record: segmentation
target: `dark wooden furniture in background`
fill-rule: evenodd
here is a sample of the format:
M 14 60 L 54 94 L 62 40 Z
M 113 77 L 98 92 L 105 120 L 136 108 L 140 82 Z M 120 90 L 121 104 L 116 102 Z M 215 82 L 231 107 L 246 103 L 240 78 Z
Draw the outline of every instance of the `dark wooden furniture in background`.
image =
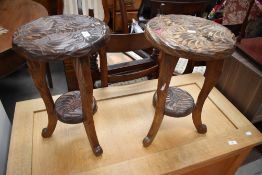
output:
M 108 67 L 107 62 L 107 55 L 106 57 L 107 52 L 124 52 L 137 50 L 144 49 L 152 48 L 152 46 L 146 39 L 144 33 L 140 33 L 136 34 L 112 34 L 109 42 L 105 48 L 100 51 L 100 59 L 101 79 L 102 87 L 106 87 L 109 83 L 113 83 L 131 80 L 151 75 L 157 78 L 158 74 L 158 66 L 157 59 L 150 57 L 139 60 L 128 62 L 118 64 L 116 68 L 114 64 Z
M 223 65 L 224 59 L 228 58 L 234 51 L 235 37 L 229 30 L 222 26 L 211 21 L 197 17 L 182 15 L 168 15 L 164 16 L 161 16 L 151 19 L 147 24 L 145 32 L 148 39 L 154 46 L 161 50 L 161 58 L 159 80 L 158 78 L 157 94 L 156 109 L 153 122 L 147 136 L 144 138 L 143 143 L 145 147 L 149 146 L 154 139 L 159 129 L 163 119 L 165 111 L 170 110 L 169 106 L 165 106 L 166 100 L 168 101 L 167 105 L 171 102 L 174 111 L 185 111 L 179 117 L 188 115 L 188 110 L 186 109 L 184 104 L 193 104 L 192 101 L 187 95 L 183 95 L 186 99 L 175 99 L 180 95 L 175 96 L 171 94 L 167 95 L 168 91 L 170 94 L 169 86 L 170 80 L 177 62 L 180 57 L 187 58 L 196 61 L 205 61 L 207 65 L 206 77 L 202 88 L 199 94 L 195 107 L 193 109 L 192 105 L 188 105 L 188 108 L 192 109 L 192 114 L 193 122 L 198 132 L 203 134 L 207 132 L 206 124 L 205 126 L 201 120 L 201 114 L 204 103 L 210 92 L 215 85 L 221 73 Z
M 262 69 L 261 65 L 256 64 L 250 59 L 240 53 L 236 52 L 230 59 L 225 60 L 225 62 L 221 76 L 218 82 L 217 87 L 247 118 L 254 124 L 262 121 L 262 79 Z
M 125 63 L 115 64 L 105 68 L 106 64 L 107 66 L 106 53 L 104 49 L 100 54 L 101 60 L 101 69 L 99 70 L 96 63 L 97 53 L 93 54 L 93 58 L 91 60 L 91 65 L 93 82 L 103 79 L 103 86 L 107 86 L 107 83 L 105 83 L 107 75 L 109 75 L 109 83 L 117 82 L 125 80 L 129 80 L 148 75 L 152 77 L 157 77 L 158 73 L 157 64 L 158 66 L 157 58 L 154 54 L 151 58 L 147 53 L 148 56 L 142 60 L 135 60 Z M 123 28 L 125 28 L 125 34 L 114 34 L 111 39 L 108 48 L 107 48 L 109 52 L 124 52 L 128 50 L 133 50 L 131 49 L 137 50 L 149 47 L 149 43 L 145 40 L 144 34 L 127 34 L 128 23 L 127 16 L 126 7 L 123 0 L 117 0 L 120 2 L 120 6 L 122 19 Z M 78 83 L 75 75 L 75 71 L 71 60 L 66 60 L 64 61 L 66 77 L 68 86 L 68 90 L 74 90 L 78 89 Z M 109 6 L 109 4 L 107 4 L 107 0 L 100 0 L 103 2 L 103 6 L 106 10 Z M 59 4 L 64 5 L 62 0 L 58 0 L 63 3 L 58 3 Z M 100 75 L 102 71 L 104 76 Z M 104 11 L 106 14 L 107 12 L 105 9 Z M 95 9 L 89 9 L 92 10 L 97 10 Z
M 158 13 L 163 14 L 178 14 L 191 15 L 202 16 L 205 11 L 209 1 L 207 0 L 201 0 L 199 1 L 191 0 L 150 0 L 150 4 L 151 8 L 150 14 L 151 18 L 157 15 Z
M 43 5 L 47 10 L 49 15 L 55 15 L 56 13 L 56 9 L 57 11 L 56 6 L 56 1 L 50 0 L 32 0 L 39 3 Z
M 54 131 L 58 120 L 65 123 L 75 124 L 76 123 L 83 123 L 92 149 L 95 155 L 97 156 L 101 155 L 103 151 L 99 144 L 96 134 L 93 118 L 93 114 L 96 110 L 96 103 L 93 97 L 93 86 L 90 68 L 90 56 L 100 48 L 104 46 L 109 37 L 109 27 L 97 19 L 85 16 L 73 15 L 68 15 L 64 16 L 54 16 L 44 17 L 27 24 L 18 29 L 14 34 L 13 39 L 13 49 L 27 59 L 29 70 L 36 86 L 45 104 L 48 115 L 48 126 L 42 130 L 42 136 L 45 138 L 50 137 Z M 76 76 L 79 84 L 80 92 L 78 91 L 64 94 L 54 103 L 53 99 L 47 86 L 45 78 L 46 66 L 49 61 L 62 60 L 69 59 L 73 60 L 74 67 L 76 71 Z
M 112 12 L 113 31 L 116 32 L 125 32 L 126 34 L 125 25 L 124 23 L 123 25 L 123 18 L 126 19 L 129 24 L 133 23 L 132 22 L 132 19 L 136 19 L 137 20 L 138 13 L 142 0 L 125 0 L 121 1 L 117 0 L 114 0 Z M 126 17 L 123 16 L 123 12 L 120 12 L 124 9 L 121 7 L 121 3 L 125 6 L 126 12 Z
M 108 69 L 107 60 L 107 55 L 106 57 L 107 52 L 120 52 L 135 51 L 145 49 L 151 49 L 152 45 L 146 40 L 144 33 L 130 34 L 128 32 L 128 25 L 126 5 L 124 0 L 118 0 L 120 7 L 120 13 L 122 17 L 122 25 L 125 34 L 111 34 L 111 38 L 106 47 L 100 51 L 100 59 L 101 81 L 102 87 L 108 86 L 108 83 L 112 83 L 131 80 L 151 75 L 153 77 L 158 77 L 158 63 L 157 59 L 153 54 L 151 58 L 147 53 L 148 57 L 141 60 L 136 60 L 115 65 L 111 65 Z
M 26 23 L 43 16 L 47 16 L 48 14 L 45 8 L 41 5 L 33 1 L 29 0 L 1 0 L 0 3 L 0 26 L 1 26 L 9 31 L 8 32 L 0 35 L 0 77 L 3 77 L 13 72 L 23 65 L 24 65 L 25 61 L 11 50 L 12 46 L 12 36 L 14 31 L 20 26 Z
M 104 0 L 107 2 L 108 6 L 108 8 L 107 8 L 110 12 L 112 25 L 112 29 L 119 32 L 123 31 L 122 24 L 122 19 L 120 6 L 118 2 L 118 0 Z M 62 14 L 63 10 L 62 6 L 61 5 L 63 2 L 63 0 L 52 1 L 48 0 L 33 0 L 40 3 L 47 9 L 48 9 L 48 13 L 51 15 L 60 14 Z M 125 0 L 125 2 L 124 3 L 127 9 L 127 18 L 129 22 L 133 19 L 131 18 L 137 19 L 137 14 L 142 0 Z
M 249 18 L 251 10 L 255 3 L 254 0 L 252 0 L 249 5 L 249 7 L 246 13 L 246 15 L 242 25 L 240 33 L 237 39 L 237 43 L 236 45 L 239 50 L 244 53 L 248 57 L 259 65 L 262 66 L 262 37 L 246 37 L 246 30 L 249 20 Z M 259 27 L 258 25 L 257 27 Z

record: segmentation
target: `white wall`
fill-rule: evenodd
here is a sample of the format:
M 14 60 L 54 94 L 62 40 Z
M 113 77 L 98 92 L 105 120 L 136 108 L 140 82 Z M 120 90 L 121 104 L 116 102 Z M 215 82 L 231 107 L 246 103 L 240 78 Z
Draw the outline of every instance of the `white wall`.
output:
M 6 170 L 7 159 L 8 153 L 9 143 L 11 128 L 10 122 L 5 111 L 1 102 L 0 100 L 0 175 L 4 175 Z

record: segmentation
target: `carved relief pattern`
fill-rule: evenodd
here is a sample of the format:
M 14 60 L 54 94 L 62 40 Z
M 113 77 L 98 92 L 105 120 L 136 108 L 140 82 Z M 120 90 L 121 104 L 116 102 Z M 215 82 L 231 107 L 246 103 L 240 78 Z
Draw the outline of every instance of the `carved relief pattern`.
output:
M 21 27 L 14 33 L 13 39 L 13 43 L 14 49 L 22 50 L 23 53 L 27 58 L 32 59 L 36 58 L 41 59 L 47 60 L 64 59 L 68 57 L 80 57 L 85 55 L 96 50 L 105 44 L 105 43 L 109 38 L 110 31 L 108 26 L 103 22 L 97 19 L 90 17 L 86 16 L 74 15 L 58 15 L 56 16 L 52 16 L 44 17 L 40 18 Z
M 173 87 L 169 87 L 166 99 L 165 108 L 165 115 L 171 116 L 174 117 L 183 117 L 188 115 L 192 112 L 195 105 L 194 102 L 194 100 L 191 95 L 187 92 L 179 88 Z M 157 94 L 156 96 L 156 92 L 153 99 L 153 105 L 156 106 Z
M 235 36 L 228 29 L 221 25 L 205 19 L 197 17 L 192 16 L 180 15 L 163 15 L 152 19 L 147 23 L 146 32 L 152 39 L 149 39 L 156 41 L 158 45 L 162 45 L 170 50 L 174 50 L 178 53 L 182 52 L 185 53 L 192 53 L 206 55 L 213 55 L 219 52 L 222 53 L 232 53 L 234 49 L 235 40 Z
M 78 91 L 72 91 L 64 94 L 57 99 L 55 103 L 55 108 L 56 112 L 58 115 L 59 120 L 65 123 L 74 124 L 83 122 L 82 109 L 82 105 L 81 101 L 80 92 Z M 93 112 L 94 114 L 97 110 L 97 106 L 96 101 L 93 97 Z

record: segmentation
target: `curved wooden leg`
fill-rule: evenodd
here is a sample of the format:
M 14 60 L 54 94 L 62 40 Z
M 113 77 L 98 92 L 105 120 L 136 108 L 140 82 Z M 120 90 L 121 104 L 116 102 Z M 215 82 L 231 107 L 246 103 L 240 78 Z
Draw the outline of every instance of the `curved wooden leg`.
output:
M 202 88 L 198 96 L 197 102 L 192 114 L 193 122 L 197 130 L 197 132 L 203 134 L 207 132 L 207 128 L 205 124 L 202 124 L 201 117 L 201 116 L 203 105 L 210 92 L 215 85 L 222 71 L 223 65 L 223 60 L 217 60 L 213 61 L 208 61 L 207 64 L 207 69 L 205 75 L 205 80 Z
M 83 115 L 83 123 L 91 146 L 94 154 L 97 156 L 101 155 L 104 152 L 99 144 L 94 124 L 93 117 L 93 111 L 92 107 L 93 99 L 93 85 L 90 67 L 90 62 L 89 58 L 78 58 L 73 61 L 79 86 L 81 96 Z
M 40 62 L 30 61 L 28 60 L 27 62 L 29 69 L 31 75 L 35 85 L 39 92 L 45 104 L 48 115 L 48 124 L 46 128 L 43 128 L 42 133 L 42 137 L 46 138 L 51 136 L 53 133 L 55 129 L 57 122 L 57 117 L 55 112 L 54 103 L 50 92 L 46 82 L 46 76 L 45 78 L 46 72 L 46 64 L 48 64 L 44 62 Z
M 143 143 L 143 147 L 147 147 L 151 144 L 155 137 L 159 129 L 163 119 L 164 115 L 164 110 L 167 93 L 168 87 L 169 89 L 169 84 L 176 64 L 179 58 L 176 58 L 162 52 L 160 54 L 161 59 L 160 70 L 159 79 L 158 77 L 157 97 L 156 108 L 152 125 L 146 137 L 144 138 Z

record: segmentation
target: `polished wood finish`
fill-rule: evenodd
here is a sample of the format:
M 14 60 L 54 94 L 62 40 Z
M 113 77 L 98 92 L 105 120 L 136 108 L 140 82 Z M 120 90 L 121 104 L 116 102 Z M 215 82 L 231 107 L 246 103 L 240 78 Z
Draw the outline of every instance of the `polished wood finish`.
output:
M 158 136 L 150 147 L 144 149 L 141 144 L 142 139 L 153 119 L 154 109 L 152 105 L 152 98 L 157 86 L 157 80 L 151 80 L 130 85 L 95 89 L 94 95 L 98 103 L 99 109 L 94 118 L 98 137 L 105 152 L 100 158 L 93 156 L 92 149 L 88 146 L 84 126 L 80 124 L 76 125 L 64 125 L 58 124 L 56 131 L 52 139 L 42 139 L 39 133 L 47 120 L 46 109 L 42 99 L 34 99 L 17 103 L 14 116 L 7 169 L 7 175 L 28 174 L 36 175 L 49 174 L 87 174 L 91 175 L 98 174 L 150 175 L 155 174 L 198 175 L 224 175 L 228 173 L 233 175 L 235 170 L 240 166 L 242 161 L 254 146 L 262 143 L 262 135 L 216 88 L 211 91 L 204 105 L 202 117 L 209 127 L 208 134 L 202 135 L 195 132 L 190 117 L 178 118 L 165 117 Z M 170 86 L 175 86 L 189 92 L 195 100 L 204 82 L 204 77 L 198 74 L 191 74 L 172 77 Z M 237 145 L 229 145 L 228 140 L 237 140 Z M 244 133 L 249 131 L 253 134 L 248 136 Z
M 107 25 L 109 23 L 110 17 L 110 13 L 109 9 L 108 0 L 102 0 L 102 4 L 104 9 L 104 21 Z
M 7 33 L 1 34 L 0 37 L 0 77 L 6 76 L 15 71 L 25 64 L 25 60 L 12 51 L 10 50 L 12 47 L 12 36 L 14 32 L 19 26 L 43 16 L 47 16 L 48 14 L 46 9 L 41 5 L 33 1 L 29 0 L 1 0 L 0 4 L 0 26 L 1 26 L 8 30 Z
M 0 53 L 12 48 L 12 38 L 13 34 L 17 28 L 24 24 L 43 16 L 47 16 L 48 14 L 45 8 L 41 5 L 33 1 L 29 0 L 12 0 L 14 1 L 6 0 L 1 0 L 0 13 L 0 25 L 8 30 L 8 32 L 4 34 L 0 35 Z
M 62 14 L 63 14 L 63 10 L 64 6 L 63 0 L 56 0 L 56 13 L 57 15 Z
M 100 51 L 101 76 L 102 88 L 108 86 L 108 83 L 112 83 L 131 80 L 147 76 L 153 74 L 157 76 L 158 72 L 158 66 L 157 61 L 149 57 L 142 60 L 136 60 L 126 63 L 118 64 L 115 73 L 111 67 L 107 68 L 107 52 L 124 52 L 151 48 L 152 46 L 146 39 L 144 33 L 140 33 L 138 34 L 111 34 L 111 37 L 106 47 Z
M 159 129 L 163 119 L 165 105 L 169 83 L 171 77 L 175 66 L 179 57 L 187 58 L 196 61 L 206 61 L 207 65 L 206 78 L 201 91 L 199 94 L 196 104 L 192 113 L 193 122 L 198 132 L 199 133 L 203 134 L 207 132 L 207 127 L 202 123 L 201 116 L 204 103 L 210 92 L 215 85 L 221 73 L 224 59 L 229 57 L 234 52 L 235 37 L 229 30 L 222 26 L 213 22 L 197 17 L 182 15 L 161 15 L 161 16 L 151 19 L 147 24 L 145 33 L 149 41 L 157 48 L 161 50 L 162 59 L 160 66 L 160 72 L 158 81 L 156 109 L 153 122 L 147 136 L 144 138 L 143 143 L 145 147 L 149 146 L 154 139 Z
M 115 6 L 118 2 L 119 4 L 121 13 L 119 14 L 121 14 L 122 24 L 122 32 L 125 33 L 129 33 L 128 28 L 128 22 L 126 10 L 125 4 L 124 0 L 115 0 Z
M 47 137 L 51 136 L 56 126 L 57 119 L 66 123 L 77 123 L 82 121 L 85 127 L 86 131 L 93 153 L 97 156 L 101 155 L 103 151 L 98 142 L 98 141 L 93 120 L 93 113 L 95 107 L 93 97 L 93 86 L 91 74 L 90 58 L 100 47 L 104 47 L 110 36 L 109 35 L 110 31 L 108 26 L 103 22 L 97 19 L 85 16 L 77 15 L 59 15 L 55 16 L 43 17 L 21 27 L 14 33 L 13 40 L 13 46 L 14 50 L 26 58 L 32 77 L 45 103 L 48 114 L 48 128 L 43 129 L 42 136 Z M 78 101 L 79 105 L 82 103 L 82 113 L 80 119 L 80 115 L 76 115 L 74 120 L 70 115 L 70 121 L 66 119 L 68 113 L 64 113 L 61 107 L 59 99 L 55 106 L 49 90 L 46 84 L 45 77 L 46 65 L 48 61 L 64 60 L 66 59 L 72 59 L 73 61 L 80 90 L 81 98 L 81 102 Z M 63 106 L 65 111 L 69 108 L 68 105 Z M 74 103 L 72 103 L 70 107 L 75 109 Z M 60 116 L 56 116 L 57 113 Z
M 137 19 L 137 16 L 139 8 L 142 2 L 142 0 L 114 0 L 112 12 L 113 20 L 113 31 L 115 32 L 128 33 L 128 23 L 129 25 L 132 21 L 132 18 Z M 122 12 L 124 11 L 125 13 Z

